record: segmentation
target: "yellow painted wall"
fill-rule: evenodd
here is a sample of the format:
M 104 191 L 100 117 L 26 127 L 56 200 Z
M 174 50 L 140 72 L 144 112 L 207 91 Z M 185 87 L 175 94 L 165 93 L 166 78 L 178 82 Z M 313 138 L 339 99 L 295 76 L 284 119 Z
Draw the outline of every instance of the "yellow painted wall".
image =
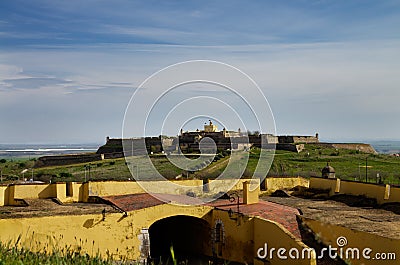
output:
M 244 204 L 251 204 L 258 203 L 259 201 L 259 197 L 260 189 L 259 182 L 256 183 L 255 188 L 254 190 L 250 190 L 252 185 L 250 181 L 245 181 L 247 182 L 243 182 L 243 200 Z
M 339 248 L 336 241 L 338 237 L 345 236 L 348 244 L 342 247 L 345 258 L 346 249 L 351 248 L 358 248 L 360 251 L 360 259 L 350 259 L 352 265 L 362 264 L 367 265 L 383 264 L 388 265 L 394 264 L 399 264 L 400 254 L 400 240 L 391 239 L 360 231 L 354 230 L 339 226 L 323 223 L 319 221 L 301 217 L 303 221 L 319 238 L 325 245 L 331 245 L 332 247 Z M 362 257 L 362 250 L 366 248 L 370 248 L 374 251 L 369 255 L 373 258 L 376 252 L 387 253 L 395 253 L 397 260 L 389 260 L 381 261 L 374 259 L 367 260 Z M 351 255 L 348 256 L 351 258 Z
M 144 193 L 145 191 L 137 182 L 129 181 L 120 182 L 116 181 L 103 181 L 105 182 L 72 183 L 73 196 L 66 196 L 66 187 L 67 183 L 37 184 L 25 184 L 5 186 L 1 186 L 0 191 L 0 206 L 6 204 L 13 205 L 14 199 L 58 198 L 62 202 L 87 202 L 89 196 L 101 196 L 120 195 L 140 193 Z M 243 182 L 248 181 L 247 179 L 241 179 L 235 184 L 236 180 L 217 180 L 211 181 L 209 185 L 211 192 L 217 193 L 226 187 L 233 186 L 232 190 L 242 190 Z M 172 182 L 190 188 L 195 194 L 200 195 L 203 193 L 202 180 L 181 180 Z M 176 189 L 171 191 L 168 185 L 164 185 L 163 181 L 159 181 L 157 182 L 145 182 L 150 186 L 157 186 L 157 192 L 162 193 L 181 194 L 185 194 L 185 189 L 177 187 Z M 256 180 L 251 180 L 255 187 L 260 184 L 257 178 Z
M 0 194 L 3 189 L 4 191 L 4 204 L 9 205 L 15 205 L 15 199 L 37 199 L 58 198 L 62 202 L 77 202 L 83 200 L 80 200 L 82 189 L 81 190 L 82 183 L 72 182 L 73 196 L 69 197 L 66 196 L 66 187 L 67 183 L 38 184 L 32 184 L 10 185 L 7 187 L 0 189 Z
M 141 193 L 145 192 L 143 188 L 136 182 L 132 181 L 126 181 L 122 182 L 114 181 L 106 181 L 104 182 L 89 182 L 89 196 L 101 196 L 120 195 Z M 173 182 L 185 186 L 202 186 L 202 180 L 182 180 Z M 154 181 L 149 183 L 153 186 L 157 185 L 161 189 L 157 192 L 162 193 L 163 181 Z M 175 193 L 179 194 L 179 190 Z M 148 182 L 143 182 L 144 185 Z
M 102 213 L 78 216 L 55 216 L 28 218 L 6 219 L 0 220 L 0 241 L 5 242 L 15 242 L 20 235 L 21 237 L 19 245 L 35 251 L 43 251 L 44 247 L 48 251 L 65 249 L 69 247 L 73 249 L 81 249 L 82 253 L 93 255 L 99 254 L 104 257 L 111 256 L 115 259 L 123 259 L 140 260 L 140 240 L 138 236 L 143 228 L 148 228 L 157 221 L 168 217 L 180 215 L 190 216 L 201 218 L 209 223 L 212 230 L 217 222 L 222 222 L 224 231 L 224 237 L 221 257 L 233 261 L 253 263 L 256 256 L 255 251 L 266 242 L 272 246 L 293 246 L 303 248 L 302 243 L 297 241 L 285 228 L 271 221 L 253 217 L 241 216 L 235 220 L 231 219 L 227 211 L 215 210 L 208 206 L 181 206 L 165 204 L 130 212 L 126 218 L 120 213 L 108 213 L 103 221 Z M 303 261 L 291 263 L 292 264 L 315 264 L 310 261 Z M 271 260 L 271 264 L 285 264 L 277 260 Z M 215 244 L 210 234 L 209 247 Z M 212 247 L 204 254 L 212 256 Z M 234 213 L 233 218 L 237 217 Z
M 49 251 L 58 249 L 60 250 L 65 249 L 69 246 L 76 250 L 80 246 L 83 252 L 91 254 L 95 254 L 98 252 L 104 255 L 109 248 L 114 254 L 116 243 L 121 241 L 122 233 L 118 235 L 118 231 L 109 234 L 106 227 L 114 226 L 119 217 L 115 214 L 109 216 L 105 222 L 101 222 L 101 213 L 95 215 L 73 216 L 54 216 L 38 218 L 29 218 L 7 219 L 0 220 L 0 238 L 2 242 L 15 241 L 21 235 L 20 245 L 33 251 L 41 251 L 45 248 Z M 92 228 L 85 228 L 92 224 Z M 104 238 L 107 234 L 107 240 Z
M 81 200 L 82 194 L 81 194 L 83 186 L 83 183 L 73 182 L 73 201 L 75 202 L 79 202 L 83 201 Z
M 304 248 L 309 248 L 299 239 L 297 239 L 288 231 L 281 225 L 275 222 L 258 217 L 253 218 L 254 226 L 254 257 L 257 257 L 257 253 L 260 247 L 265 249 L 265 243 L 267 243 L 267 252 L 270 253 L 271 247 L 276 249 L 283 248 L 287 251 L 282 255 L 288 257 L 288 259 L 280 259 L 277 255 L 273 255 L 271 260 L 269 256 L 265 259 L 272 264 L 301 264 L 316 265 L 315 252 L 311 252 L 309 257 L 307 252 L 305 252 L 304 259 L 291 259 L 288 252 L 293 248 L 298 249 L 301 258 L 301 254 Z M 254 260 L 254 264 L 263 264 L 264 260 L 260 260 L 257 258 Z M 265 252 L 260 252 L 261 256 Z
M 234 179 L 217 179 L 215 180 L 210 180 L 209 185 L 209 191 L 212 193 L 217 193 L 221 191 L 226 191 L 231 186 L 230 191 L 241 191 L 243 188 L 243 183 L 249 181 L 253 184 L 251 185 L 250 189 L 252 190 L 260 185 L 259 179 L 238 179 L 240 180 Z
M 137 236 L 140 232 L 142 228 L 148 228 L 154 223 L 159 220 L 172 216 L 183 215 L 201 218 L 204 219 L 209 220 L 209 215 L 212 211 L 212 207 L 206 206 L 182 206 L 169 204 L 165 204 L 149 208 L 142 209 L 137 211 L 134 211 L 129 214 L 131 221 L 128 221 L 130 224 L 129 232 L 132 231 L 134 235 L 132 239 L 133 249 L 139 250 L 140 242 Z M 134 256 L 135 261 L 139 259 L 139 253 L 137 252 Z
M 89 194 L 89 184 L 88 182 L 84 182 L 79 188 L 79 202 L 88 202 Z
M 309 186 L 310 188 L 326 190 L 330 190 L 330 194 L 331 196 L 335 194 L 336 187 L 337 183 L 337 180 L 335 179 L 316 178 L 310 178 L 310 182 Z
M 151 192 L 156 193 L 175 194 L 182 195 L 186 195 L 188 191 L 189 192 L 192 192 L 200 196 L 203 192 L 203 186 L 202 188 L 203 183 L 202 180 L 177 180 L 179 181 L 174 181 L 168 182 L 165 185 L 166 181 L 157 181 L 141 182 L 141 183 L 145 189 L 151 193 Z
M 390 194 L 389 199 L 385 202 L 400 202 L 400 188 L 395 187 L 391 187 L 390 190 Z
M 297 239 L 281 225 L 269 220 L 264 219 L 257 217 L 239 216 L 235 213 L 230 217 L 227 211 L 219 210 L 214 210 L 212 216 L 212 221 L 211 225 L 214 229 L 217 223 L 218 222 L 223 224 L 224 238 L 222 246 L 222 255 L 218 257 L 238 262 L 245 263 L 264 264 L 263 261 L 257 260 L 257 251 L 260 247 L 264 247 L 265 242 L 270 247 L 278 248 L 283 247 L 289 249 L 293 247 L 301 250 L 307 247 L 301 240 Z M 270 264 L 294 264 L 315 265 L 316 261 L 313 255 L 311 259 L 293 260 L 280 260 L 276 258 L 269 260 Z M 218 247 L 214 242 L 214 248 Z
M 147 228 L 156 221 L 168 217 L 178 215 L 185 215 L 201 218 L 211 211 L 211 207 L 203 206 L 190 207 L 171 205 L 166 204 L 131 212 L 125 219 L 122 214 L 106 214 L 106 218 L 103 222 L 101 212 L 97 214 L 77 216 L 54 216 L 35 218 L 4 219 L 0 220 L 0 240 L 3 242 L 15 241 L 21 235 L 20 245 L 35 251 L 43 250 L 44 246 L 49 252 L 53 248 L 64 249 L 70 246 L 75 249 L 81 248 L 82 252 L 91 255 L 99 254 L 106 258 L 108 253 L 116 259 L 124 258 L 137 260 L 140 256 L 139 248 L 140 244 L 138 236 L 142 228 Z
M 211 228 L 215 229 L 216 223 L 219 222 L 222 224 L 223 230 L 223 242 L 221 243 L 222 251 L 222 255 L 217 257 L 233 261 L 245 263 L 252 263 L 254 258 L 253 253 L 254 246 L 253 239 L 254 232 L 253 229 L 253 223 L 252 218 L 246 217 L 242 217 L 237 220 L 230 219 L 227 211 L 215 210 L 213 212 Z M 237 216 L 235 213 L 233 216 L 235 219 Z M 217 248 L 219 246 L 215 245 L 213 246 Z
M 53 198 L 57 196 L 55 184 L 25 184 L 21 185 L 14 185 L 15 189 L 14 196 L 14 198 L 24 199 L 45 198 Z
M 69 203 L 82 201 L 80 198 L 80 193 L 82 190 L 82 183 L 70 182 L 68 183 L 58 183 L 54 184 L 56 187 L 56 191 L 57 197 L 61 202 L 65 203 Z M 69 196 L 67 196 L 67 186 L 68 184 L 71 188 L 72 194 Z
M 273 192 L 280 189 L 289 189 L 294 187 L 299 186 L 309 187 L 309 180 L 305 178 L 301 177 L 267 177 L 265 180 L 265 189 L 269 192 Z
M 143 188 L 136 182 L 130 181 L 121 182 L 115 181 L 107 181 L 103 182 L 89 182 L 89 196 L 102 196 L 119 195 L 141 193 L 145 192 Z M 229 187 L 233 186 L 231 190 L 243 190 L 243 182 L 250 180 L 248 179 L 242 179 L 238 180 L 232 179 L 226 179 L 224 180 L 213 180 L 209 182 L 209 189 L 211 193 L 217 193 L 225 189 L 225 187 Z M 203 193 L 202 186 L 204 181 L 200 180 L 180 180 L 171 182 L 184 186 L 193 187 L 193 192 L 199 195 Z M 163 181 L 154 181 L 152 182 L 142 182 L 144 186 L 148 183 L 152 186 L 157 186 L 157 193 L 164 193 L 183 194 L 183 189 L 178 188 L 173 191 L 169 190 L 166 186 L 163 191 Z M 259 179 L 251 180 L 251 181 L 259 184 Z
M 400 188 L 390 187 L 390 189 L 389 196 L 385 196 L 386 187 L 382 185 L 378 185 L 367 183 L 363 183 L 347 181 L 336 179 L 310 178 L 310 188 L 313 188 L 330 190 L 330 195 L 339 194 L 345 194 L 359 196 L 357 195 L 362 195 L 367 197 L 377 199 L 378 204 L 382 204 L 392 202 L 400 202 Z
M 374 198 L 376 199 L 378 203 L 384 203 L 385 187 L 386 186 L 381 186 L 372 184 L 362 183 L 343 181 L 341 181 L 340 189 L 340 193 L 342 194 L 346 194 L 358 196 L 359 195 L 363 195 L 370 198 Z
M 218 255 L 218 243 L 213 242 L 214 249 L 218 256 L 220 258 L 243 263 L 253 263 L 264 264 L 263 262 L 256 260 L 258 248 L 263 247 L 264 243 L 268 243 L 271 247 L 286 247 L 288 248 L 295 247 L 301 250 L 307 246 L 297 239 L 288 231 L 282 226 L 272 221 L 256 217 L 238 215 L 235 213 L 230 217 L 228 211 L 220 210 L 217 209 L 212 211 L 211 228 L 215 229 L 217 223 L 222 223 L 224 237 L 222 244 L 222 255 Z M 294 260 L 289 264 L 300 264 L 315 265 L 315 259 L 313 256 L 311 259 L 299 260 Z M 272 259 L 269 264 L 288 264 L 287 260 L 283 260 Z
M 4 201 L 5 205 L 21 206 L 25 206 L 23 201 L 16 200 L 14 199 L 15 187 L 14 185 L 10 185 L 6 188 L 5 193 L 5 197 Z
M 144 192 L 142 188 L 139 186 L 137 182 L 132 182 L 134 181 L 129 182 L 107 181 L 105 182 L 89 182 L 88 184 L 89 192 L 89 196 L 101 196 L 120 195 L 142 193 Z
M 6 205 L 6 203 L 8 199 L 6 192 L 7 186 L 0 186 L 0 206 L 2 206 Z

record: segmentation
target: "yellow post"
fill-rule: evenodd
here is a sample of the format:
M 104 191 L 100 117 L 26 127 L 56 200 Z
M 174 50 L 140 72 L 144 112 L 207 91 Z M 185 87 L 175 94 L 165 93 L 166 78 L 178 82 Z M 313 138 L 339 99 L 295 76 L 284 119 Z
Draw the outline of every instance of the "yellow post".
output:
M 385 189 L 384 200 L 388 200 L 390 197 L 390 185 L 388 184 L 386 184 Z
M 6 196 L 6 194 L 7 186 L 0 186 L 0 206 L 2 206 L 6 205 L 7 200 L 8 200 Z
M 258 203 L 259 201 L 259 189 L 260 191 L 259 184 L 254 190 L 250 190 L 250 185 L 251 185 L 250 181 L 245 181 L 247 182 L 243 182 L 243 203 L 246 204 L 251 204 Z
M 341 183 L 339 178 L 337 178 L 336 181 L 335 193 L 339 193 L 340 191 L 340 185 Z

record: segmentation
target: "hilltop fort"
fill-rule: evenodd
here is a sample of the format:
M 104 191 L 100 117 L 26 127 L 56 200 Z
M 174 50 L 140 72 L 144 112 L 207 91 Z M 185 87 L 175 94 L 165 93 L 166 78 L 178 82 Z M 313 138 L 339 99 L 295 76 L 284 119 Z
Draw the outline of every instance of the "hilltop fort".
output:
M 187 154 L 200 152 L 199 147 L 202 140 L 206 138 L 212 139 L 216 146 L 218 152 L 224 151 L 247 150 L 253 147 L 300 152 L 304 150 L 305 145 L 311 144 L 326 148 L 347 149 L 359 152 L 375 154 L 376 152 L 371 145 L 363 143 L 336 143 L 320 142 L 318 132 L 314 135 L 282 135 L 276 136 L 272 134 L 242 132 L 240 128 L 236 131 L 232 131 L 224 128 L 221 131 L 211 120 L 203 126 L 203 130 L 189 131 L 180 130 L 180 134 L 176 136 L 143 137 L 122 139 L 106 137 L 106 145 L 100 146 L 95 154 L 84 154 L 53 156 L 46 156 L 39 158 L 35 166 L 38 167 L 92 162 L 105 159 L 124 158 L 124 151 L 123 144 L 126 146 L 125 154 L 129 156 L 134 155 L 180 152 Z
M 320 142 L 318 132 L 314 135 L 282 135 L 276 136 L 272 134 L 267 134 L 242 132 L 240 128 L 236 131 L 230 131 L 225 128 L 221 130 L 210 120 L 208 124 L 205 124 L 203 130 L 189 131 L 180 130 L 180 135 L 173 137 L 164 136 L 154 137 L 136 138 L 126 139 L 116 138 L 112 139 L 109 137 L 106 138 L 106 144 L 102 146 L 98 149 L 97 154 L 104 154 L 108 155 L 112 153 L 123 156 L 123 141 L 128 141 L 134 146 L 138 146 L 145 140 L 146 151 L 132 148 L 132 152 L 141 153 L 145 152 L 150 153 L 169 152 L 179 150 L 184 153 L 194 153 L 199 152 L 199 145 L 203 138 L 211 138 L 216 145 L 219 151 L 226 150 L 240 150 L 247 149 L 254 146 L 255 147 L 270 149 L 284 150 L 297 152 L 301 152 L 304 148 L 304 144 L 313 144 L 328 148 L 337 148 L 353 150 L 366 153 L 377 153 L 371 145 L 362 143 L 336 143 Z

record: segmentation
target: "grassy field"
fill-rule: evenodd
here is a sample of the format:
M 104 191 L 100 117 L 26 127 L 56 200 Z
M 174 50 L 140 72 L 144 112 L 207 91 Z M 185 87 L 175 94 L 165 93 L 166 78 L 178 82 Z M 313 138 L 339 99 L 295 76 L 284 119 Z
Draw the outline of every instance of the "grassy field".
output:
M 268 174 L 270 176 L 301 176 L 308 177 L 321 175 L 321 170 L 328 162 L 335 168 L 337 178 L 365 181 L 366 177 L 366 159 L 368 164 L 368 182 L 376 182 L 378 173 L 385 183 L 400 184 L 400 158 L 388 155 L 378 154 L 367 154 L 351 150 L 326 148 L 309 144 L 303 152 L 297 153 L 285 151 L 276 151 L 273 163 Z M 131 171 L 140 176 L 150 175 L 150 168 L 133 159 L 127 163 L 124 159 L 114 159 L 82 164 L 31 169 L 34 164 L 35 160 L 12 160 L 0 161 L 0 168 L 3 176 L 3 180 L 12 181 L 23 178 L 30 179 L 33 173 L 34 180 L 50 181 L 75 181 L 96 180 L 128 180 L 133 178 L 127 166 L 131 167 Z M 185 177 L 194 178 L 216 178 L 225 168 L 230 156 L 218 156 L 218 161 L 214 161 L 207 167 L 198 171 L 194 165 L 191 175 L 174 165 L 164 156 L 158 155 L 152 156 L 151 161 L 155 168 L 166 178 L 171 179 L 181 174 Z M 260 150 L 252 149 L 249 155 L 249 159 L 244 176 L 251 176 L 257 164 Z M 28 169 L 25 173 L 21 173 L 24 169 Z
M 389 155 L 377 154 L 366 154 L 352 150 L 325 148 L 313 145 L 306 145 L 306 150 L 298 154 L 289 152 L 281 151 L 276 152 L 273 165 L 268 175 L 299 175 L 307 177 L 312 176 L 321 176 L 321 170 L 328 162 L 335 168 L 337 178 L 345 179 L 365 181 L 366 177 L 366 160 L 368 167 L 368 182 L 376 182 L 378 173 L 385 183 L 399 184 L 400 180 L 400 159 Z
M 47 253 L 34 253 L 27 250 L 23 248 L 18 248 L 9 244 L 0 243 L 0 265 L 22 265 L 20 264 L 29 265 L 45 264 L 52 265 L 76 265 L 80 264 L 101 265 L 110 265 L 115 264 L 115 262 L 104 260 L 98 257 L 89 257 L 88 255 L 77 253 L 73 251 L 66 249 L 59 252 L 49 254 Z
M 33 168 L 35 161 L 23 159 L 15 160 L 9 160 L 4 163 L 0 163 L 0 171 L 2 169 L 3 181 L 12 181 L 26 179 L 30 179 L 33 171 L 33 179 L 47 182 L 66 181 L 106 180 L 128 180 L 133 178 L 128 167 L 132 165 L 132 171 L 141 175 L 146 174 L 150 169 L 142 165 L 137 165 L 134 161 L 131 165 L 126 162 L 124 158 L 119 159 L 115 159 L 105 160 L 89 163 L 76 164 L 63 166 L 57 166 L 38 168 Z M 173 165 L 164 157 L 154 157 L 152 160 L 153 165 L 158 169 L 161 174 L 169 178 L 171 178 L 181 174 L 181 170 Z M 22 173 L 24 169 L 28 169 L 26 173 Z

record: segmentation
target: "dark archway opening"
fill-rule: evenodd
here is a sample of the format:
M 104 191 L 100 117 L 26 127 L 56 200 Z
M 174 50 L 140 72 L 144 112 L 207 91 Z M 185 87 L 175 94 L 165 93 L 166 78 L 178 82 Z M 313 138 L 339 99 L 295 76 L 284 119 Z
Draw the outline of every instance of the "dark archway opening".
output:
M 169 260 L 172 265 L 172 262 L 170 249 L 172 245 L 175 257 L 178 261 L 188 261 L 188 264 L 195 264 L 195 261 L 201 261 L 212 260 L 207 256 L 211 254 L 211 229 L 207 221 L 199 218 L 187 216 L 173 216 L 158 221 L 149 227 L 150 243 L 150 253 L 152 260 L 156 262 L 157 265 L 160 260 L 164 263 Z

